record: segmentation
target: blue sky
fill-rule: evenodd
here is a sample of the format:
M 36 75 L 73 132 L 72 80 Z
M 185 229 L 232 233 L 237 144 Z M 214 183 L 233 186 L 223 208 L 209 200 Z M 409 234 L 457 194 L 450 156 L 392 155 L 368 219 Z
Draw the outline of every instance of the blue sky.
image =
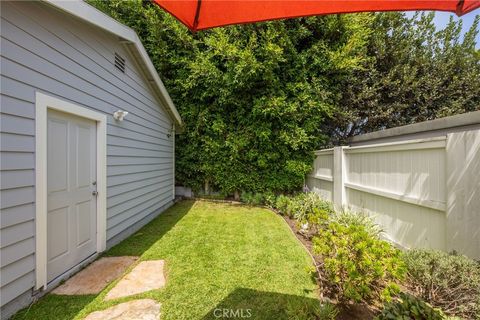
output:
M 463 27 L 462 32 L 464 33 L 469 30 L 469 29 L 473 23 L 475 16 L 480 14 L 480 8 L 461 17 L 457 17 L 454 13 L 440 12 L 436 12 L 434 21 L 436 25 L 437 29 L 443 29 L 447 24 L 452 15 L 456 21 L 461 20 L 463 21 Z M 480 35 L 477 33 L 476 42 L 477 42 L 476 47 L 480 49 Z M 407 16 L 411 17 L 415 13 L 411 12 L 407 12 Z

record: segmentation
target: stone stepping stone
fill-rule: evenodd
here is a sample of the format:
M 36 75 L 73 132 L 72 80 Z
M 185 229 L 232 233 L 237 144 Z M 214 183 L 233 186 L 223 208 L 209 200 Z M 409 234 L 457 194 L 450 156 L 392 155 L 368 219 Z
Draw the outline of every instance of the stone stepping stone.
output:
M 96 311 L 89 314 L 85 319 L 86 320 L 157 320 L 160 318 L 160 312 L 161 304 L 151 299 L 141 299 L 137 300 L 134 300 L 116 305 L 104 310 L 100 311 Z
M 61 295 L 75 295 L 98 294 L 112 281 L 121 276 L 130 265 L 137 261 L 138 257 L 132 256 L 122 256 L 118 257 L 104 257 L 97 260 L 79 272 L 57 288 L 51 292 L 54 294 Z
M 164 268 L 164 260 L 152 260 L 150 261 L 142 261 L 118 282 L 116 286 L 107 293 L 105 300 L 109 300 L 141 293 L 152 290 L 163 288 L 165 285 L 165 279 L 163 270 Z

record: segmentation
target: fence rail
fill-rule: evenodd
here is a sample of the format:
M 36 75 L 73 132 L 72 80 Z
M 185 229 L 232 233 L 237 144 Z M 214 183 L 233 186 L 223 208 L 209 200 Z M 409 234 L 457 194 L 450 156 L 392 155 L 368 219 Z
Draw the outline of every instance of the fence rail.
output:
M 337 208 L 346 207 L 353 211 L 364 212 L 372 216 L 382 227 L 387 237 L 403 247 L 422 247 L 461 252 L 474 258 L 480 259 L 480 129 L 453 133 L 438 137 L 351 147 L 342 146 L 324 150 L 315 151 L 316 158 L 311 172 L 306 178 L 306 183 L 309 188 L 334 204 Z

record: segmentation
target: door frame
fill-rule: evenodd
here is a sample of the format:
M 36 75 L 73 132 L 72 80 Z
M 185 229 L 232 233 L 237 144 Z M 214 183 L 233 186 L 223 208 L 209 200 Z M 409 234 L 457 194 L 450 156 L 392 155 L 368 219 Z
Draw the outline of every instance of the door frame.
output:
M 96 207 L 97 221 L 97 244 L 96 253 L 106 250 L 106 135 L 106 129 L 107 119 L 105 114 L 38 92 L 36 92 L 35 115 L 35 174 L 36 180 L 35 184 L 36 202 L 35 206 L 36 210 L 35 217 L 36 237 L 36 274 L 35 289 L 41 289 L 45 290 L 47 287 L 47 179 L 48 175 L 47 170 L 47 113 L 49 109 L 55 110 L 96 121 L 96 172 L 97 190 L 98 194 Z

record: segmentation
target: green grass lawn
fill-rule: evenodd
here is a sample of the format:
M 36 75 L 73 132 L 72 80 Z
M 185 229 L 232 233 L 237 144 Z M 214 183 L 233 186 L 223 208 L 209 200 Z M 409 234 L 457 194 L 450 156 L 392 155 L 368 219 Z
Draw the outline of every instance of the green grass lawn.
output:
M 251 314 L 250 319 L 296 319 L 309 318 L 308 314 L 318 306 L 316 286 L 310 272 L 313 265 L 306 251 L 298 242 L 282 219 L 269 210 L 232 204 L 215 203 L 204 201 L 182 201 L 160 215 L 141 230 L 107 252 L 106 256 L 137 255 L 143 260 L 165 259 L 167 283 L 165 288 L 126 298 L 104 302 L 103 297 L 114 286 L 114 282 L 98 295 L 74 296 L 61 296 L 49 294 L 30 307 L 16 314 L 13 319 L 81 319 L 91 312 L 103 309 L 115 304 L 136 298 L 153 298 L 161 303 L 161 319 L 219 319 L 214 309 L 243 310 L 244 315 Z

